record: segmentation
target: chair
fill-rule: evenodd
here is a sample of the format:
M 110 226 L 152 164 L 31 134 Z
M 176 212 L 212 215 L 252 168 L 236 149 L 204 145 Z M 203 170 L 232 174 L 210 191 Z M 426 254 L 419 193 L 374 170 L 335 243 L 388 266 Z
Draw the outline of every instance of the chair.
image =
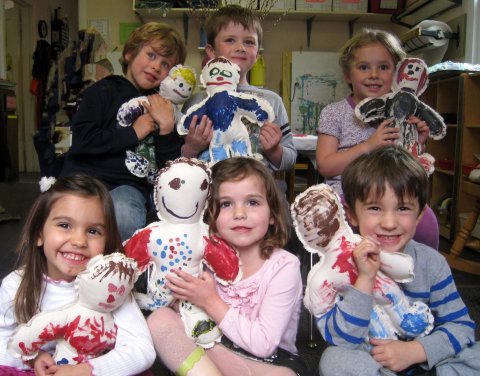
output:
M 476 225 L 480 212 L 480 185 L 466 180 L 463 180 L 463 191 L 467 194 L 476 197 L 476 201 L 472 208 L 472 211 L 467 218 L 462 228 L 459 232 L 448 254 L 444 254 L 450 266 L 454 269 L 477 275 L 480 275 L 480 262 L 465 259 L 460 256 L 466 246 L 475 250 L 480 250 L 480 240 L 470 240 L 470 235 Z
M 285 179 L 287 183 L 287 196 L 289 203 L 293 202 L 297 194 L 301 193 L 309 187 L 316 184 L 320 183 L 323 179 L 319 174 L 311 160 L 308 156 L 304 155 L 300 155 L 297 157 L 297 161 L 294 168 L 286 172 Z

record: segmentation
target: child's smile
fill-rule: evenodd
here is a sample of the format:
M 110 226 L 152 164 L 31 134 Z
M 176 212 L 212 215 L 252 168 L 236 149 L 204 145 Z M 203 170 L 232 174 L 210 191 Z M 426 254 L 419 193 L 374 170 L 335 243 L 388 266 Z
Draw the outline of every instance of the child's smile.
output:
M 37 246 L 42 247 L 46 257 L 47 273 L 50 278 L 58 280 L 72 280 L 84 269 L 90 258 L 104 252 L 106 240 L 104 216 L 101 203 L 98 198 L 77 196 L 78 195 L 66 195 L 59 198 L 53 205 L 50 213 L 43 227 L 42 232 L 37 242 Z
M 358 48 L 354 54 L 354 58 L 350 66 L 349 71 L 345 76 L 346 82 L 352 85 L 353 99 L 356 104 L 365 98 L 381 96 L 389 92 L 391 88 L 395 67 L 392 57 L 386 48 L 381 43 L 374 43 Z
M 355 204 L 355 214 L 352 213 L 352 224 L 359 227 L 360 234 L 365 237 L 370 237 L 376 240 L 380 243 L 380 250 L 390 252 L 403 252 L 405 246 L 410 239 L 412 239 L 415 233 L 417 224 L 421 217 L 418 199 L 410 197 L 405 197 L 401 203 L 391 187 L 386 185 L 383 197 L 370 197 L 364 202 L 357 201 Z
M 252 175 L 244 178 L 238 181 L 227 181 L 221 184 L 219 190 L 220 211 L 216 223 L 219 235 L 240 252 L 250 250 L 258 250 L 259 245 L 265 236 L 272 221 L 270 210 L 266 198 L 266 192 L 261 180 L 258 176 Z

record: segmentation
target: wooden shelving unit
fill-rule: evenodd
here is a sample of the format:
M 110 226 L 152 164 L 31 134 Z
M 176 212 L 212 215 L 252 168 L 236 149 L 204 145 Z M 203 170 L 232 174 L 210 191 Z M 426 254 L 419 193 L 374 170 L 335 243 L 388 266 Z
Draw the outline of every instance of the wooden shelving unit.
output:
M 313 21 L 332 22 L 348 22 L 349 26 L 350 35 L 353 35 L 353 26 L 356 22 L 369 23 L 388 23 L 391 17 L 390 14 L 351 12 L 313 11 L 299 11 L 288 9 L 283 10 L 271 9 L 264 19 L 275 21 L 286 20 L 296 20 L 305 21 L 307 32 L 307 47 L 310 47 L 310 41 L 312 25 Z M 214 11 L 214 7 L 210 10 L 205 8 L 195 11 L 188 8 L 171 8 L 167 10 L 161 9 L 157 9 L 135 8 L 135 0 L 133 0 L 133 9 L 135 13 L 143 23 L 149 20 L 154 20 L 183 19 L 184 29 L 184 35 L 188 36 L 188 22 L 190 18 L 204 19 L 210 11 Z
M 345 13 L 333 12 L 311 11 L 279 10 L 271 10 L 266 17 L 267 19 L 274 20 L 279 18 L 293 20 L 304 20 L 306 21 L 313 18 L 314 20 L 329 21 L 357 22 L 374 23 L 389 22 L 390 16 L 389 14 L 363 13 Z M 148 19 L 175 18 L 182 18 L 185 16 L 192 16 L 193 14 L 192 10 L 187 8 L 171 8 L 164 13 L 163 11 L 154 9 L 133 9 L 142 18 Z M 208 9 L 204 11 L 208 14 Z
M 467 168 L 478 163 L 474 154 L 480 155 L 480 106 L 477 101 L 480 96 L 480 73 L 469 73 L 451 72 L 447 74 L 443 73 L 430 75 L 430 84 L 422 99 L 440 113 L 448 123 L 446 137 L 440 141 L 427 140 L 427 151 L 434 156 L 436 169 L 430 180 L 430 205 L 436 211 L 439 221 L 440 235 L 450 240 L 454 240 L 460 228 L 460 214 L 470 212 L 475 203 L 475 198 L 465 193 L 466 176 Z

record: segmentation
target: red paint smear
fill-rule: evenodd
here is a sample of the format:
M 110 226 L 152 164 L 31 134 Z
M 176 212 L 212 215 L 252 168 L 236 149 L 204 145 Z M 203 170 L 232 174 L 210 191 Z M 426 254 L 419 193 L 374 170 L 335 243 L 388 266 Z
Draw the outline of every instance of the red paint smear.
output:
M 354 284 L 357 278 L 358 274 L 355 266 L 352 262 L 352 256 L 353 244 L 349 241 L 346 240 L 345 236 L 342 236 L 341 240 L 340 249 L 340 253 L 337 257 L 336 262 L 332 265 L 332 269 L 338 267 L 340 273 L 348 273 L 350 282 L 350 284 Z
M 125 252 L 127 256 L 136 260 L 138 265 L 139 269 L 143 272 L 145 268 L 149 263 L 151 259 L 150 255 L 148 251 L 148 245 L 150 241 L 151 229 L 144 229 L 134 235 L 128 240 L 124 246 Z
M 228 281 L 234 281 L 239 272 L 239 260 L 237 255 L 235 252 L 226 242 L 219 238 L 215 237 L 211 238 L 203 237 L 206 242 L 206 247 L 204 253 L 204 258 L 210 267 L 220 279 Z

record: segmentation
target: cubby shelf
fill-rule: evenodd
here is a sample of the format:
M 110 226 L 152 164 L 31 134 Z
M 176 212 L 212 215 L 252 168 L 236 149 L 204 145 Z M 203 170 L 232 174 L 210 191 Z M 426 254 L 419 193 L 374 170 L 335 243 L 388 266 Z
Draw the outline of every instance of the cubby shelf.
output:
M 427 141 L 427 151 L 436 159 L 436 170 L 430 178 L 430 205 L 437 212 L 440 222 L 440 235 L 450 240 L 454 240 L 460 228 L 460 214 L 470 212 L 475 202 L 475 198 L 466 192 L 468 183 L 462 168 L 474 165 L 479 162 L 476 158 L 480 153 L 480 107 L 477 102 L 480 95 L 480 73 L 457 72 L 447 76 L 443 74 L 431 74 L 429 86 L 422 99 L 445 117 L 452 117 L 456 119 L 456 123 L 447 123 L 447 133 L 444 139 L 436 141 L 431 140 Z M 438 164 L 443 161 L 448 161 L 454 166 L 452 170 L 442 169 Z M 445 212 L 445 202 L 449 202 L 447 216 Z M 441 216 L 438 209 L 443 206 Z

